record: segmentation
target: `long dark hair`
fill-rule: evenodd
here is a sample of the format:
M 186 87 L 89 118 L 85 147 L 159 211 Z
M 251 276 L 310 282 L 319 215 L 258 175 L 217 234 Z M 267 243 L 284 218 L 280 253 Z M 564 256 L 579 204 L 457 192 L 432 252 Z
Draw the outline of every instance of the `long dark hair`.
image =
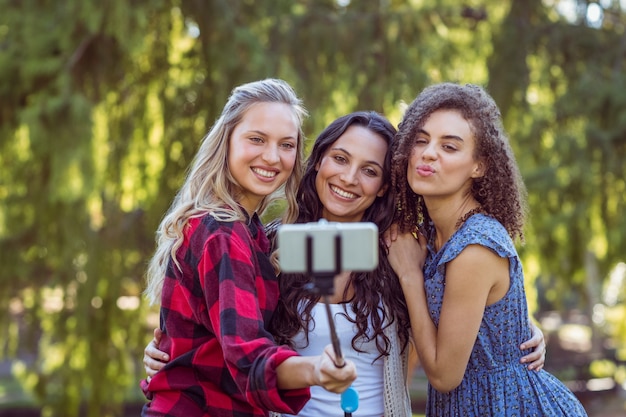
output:
M 393 325 L 397 326 L 403 350 L 407 347 L 410 323 L 405 300 L 399 281 L 387 259 L 386 247 L 382 239 L 382 233 L 389 228 L 393 219 L 394 196 L 390 189 L 381 197 L 377 197 L 372 205 L 367 208 L 361 221 L 375 223 L 379 230 L 379 264 L 376 270 L 370 272 L 352 273 L 349 282 L 343 295 L 346 299 L 348 289 L 352 287 L 354 294 L 349 302 L 356 319 L 347 318 L 354 323 L 358 330 L 352 340 L 352 347 L 359 352 L 357 340 L 375 340 L 380 354 L 378 358 L 388 355 L 390 350 L 390 340 L 383 332 L 386 327 Z M 323 207 L 316 190 L 315 182 L 317 173 L 316 167 L 330 147 L 353 125 L 364 127 L 377 134 L 387 142 L 388 148 L 384 161 L 383 184 L 389 185 L 391 176 L 391 152 L 396 130 L 387 119 L 377 112 L 353 112 L 337 119 L 322 131 L 315 142 L 307 162 L 304 175 L 297 194 L 299 212 L 297 223 L 315 222 L 321 218 Z M 272 331 L 278 343 L 294 347 L 292 339 L 300 330 L 304 330 L 308 344 L 308 333 L 312 326 L 311 312 L 315 304 L 320 301 L 321 295 L 310 292 L 306 287 L 313 279 L 305 275 L 295 274 L 281 274 L 279 278 L 280 294 L 279 302 L 271 323 Z

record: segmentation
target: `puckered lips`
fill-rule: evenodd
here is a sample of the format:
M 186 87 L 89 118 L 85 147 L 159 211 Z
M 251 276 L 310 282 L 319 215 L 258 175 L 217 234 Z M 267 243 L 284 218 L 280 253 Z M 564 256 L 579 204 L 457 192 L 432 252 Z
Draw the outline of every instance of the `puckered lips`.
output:
M 434 168 L 428 165 L 419 165 L 416 169 L 417 174 L 423 177 L 425 177 L 432 176 L 435 172 Z

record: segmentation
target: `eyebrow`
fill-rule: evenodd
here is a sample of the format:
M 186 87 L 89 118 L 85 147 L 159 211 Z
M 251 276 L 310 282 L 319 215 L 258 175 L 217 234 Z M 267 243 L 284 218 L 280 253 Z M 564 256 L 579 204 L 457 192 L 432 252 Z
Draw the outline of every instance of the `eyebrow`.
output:
M 348 155 L 348 156 L 352 156 L 352 154 L 344 148 L 338 147 L 334 147 L 330 149 L 332 150 L 336 150 L 341 151 Z M 377 166 L 382 170 L 384 171 L 384 169 L 382 165 L 376 161 L 372 160 L 366 160 L 366 162 Z
M 444 134 L 443 139 L 451 139 L 456 140 L 462 142 L 464 142 L 464 139 L 461 137 L 456 135 L 448 134 L 450 135 L 445 135 Z M 421 129 L 418 129 L 418 134 L 421 133 L 422 133 L 430 137 L 432 136 L 429 133 L 423 129 L 419 128 Z

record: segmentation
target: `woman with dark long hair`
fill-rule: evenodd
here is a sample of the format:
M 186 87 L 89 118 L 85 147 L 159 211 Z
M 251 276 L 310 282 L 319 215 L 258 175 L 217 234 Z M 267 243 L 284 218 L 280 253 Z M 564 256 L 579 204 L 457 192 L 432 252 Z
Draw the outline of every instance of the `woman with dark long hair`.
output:
M 394 198 L 389 189 L 391 166 L 390 151 L 396 131 L 388 120 L 376 112 L 356 112 L 336 119 L 319 135 L 309 156 L 296 201 L 300 211 L 296 223 L 315 222 L 323 218 L 331 222 L 374 222 L 380 231 L 379 260 L 377 268 L 370 272 L 343 273 L 334 279 L 334 294 L 330 299 L 336 328 L 342 343 L 341 349 L 346 358 L 355 362 L 359 376 L 353 385 L 360 395 L 359 415 L 366 416 L 394 415 L 407 416 L 411 413 L 407 382 L 410 324 L 402 289 L 387 259 L 382 233 L 391 226 Z M 287 344 L 302 354 L 308 355 L 330 339 L 325 310 L 319 295 L 307 290 L 313 278 L 303 275 L 282 273 L 279 277 L 280 298 L 274 318 L 271 323 L 273 333 L 279 344 Z M 300 416 L 341 415 L 340 396 L 312 388 L 312 398 L 301 411 Z

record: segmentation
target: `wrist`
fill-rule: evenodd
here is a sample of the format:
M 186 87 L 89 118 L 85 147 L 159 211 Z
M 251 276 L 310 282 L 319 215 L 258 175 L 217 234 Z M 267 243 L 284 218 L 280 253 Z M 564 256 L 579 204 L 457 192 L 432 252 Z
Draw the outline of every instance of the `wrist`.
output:
M 405 271 L 397 275 L 402 283 L 414 283 L 423 281 L 423 274 L 421 270 L 419 269 L 415 269 L 410 271 Z
M 316 364 L 318 356 L 313 357 L 309 356 L 293 356 L 285 360 L 281 365 L 276 368 L 279 389 L 296 389 L 305 388 L 320 384 L 320 382 L 316 372 Z

